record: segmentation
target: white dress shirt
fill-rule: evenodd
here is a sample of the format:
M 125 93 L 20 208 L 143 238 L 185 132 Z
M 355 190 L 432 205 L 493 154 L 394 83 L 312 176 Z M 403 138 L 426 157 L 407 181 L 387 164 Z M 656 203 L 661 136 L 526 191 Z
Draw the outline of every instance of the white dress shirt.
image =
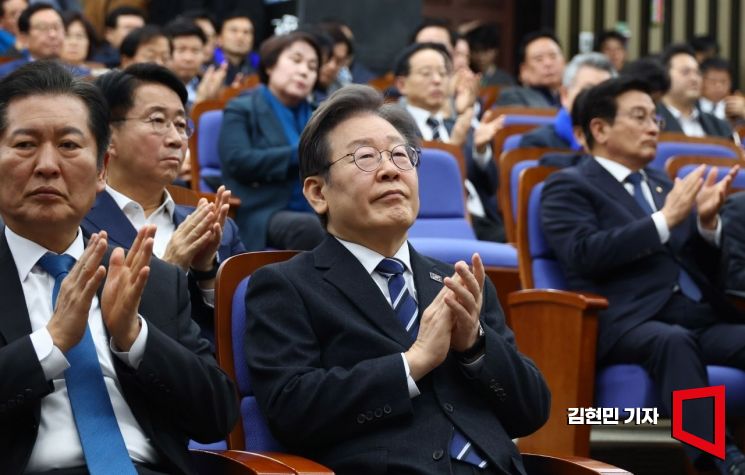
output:
M 51 298 L 55 279 L 35 263 L 49 251 L 34 242 L 19 236 L 6 226 L 5 235 L 19 275 L 30 320 L 32 332 L 30 338 L 46 378 L 53 383 L 54 391 L 41 399 L 41 419 L 36 440 L 26 470 L 32 472 L 86 465 L 68 398 L 64 372 L 70 365 L 61 350 L 53 344 L 51 336 L 46 327 L 53 313 Z M 157 463 L 157 453 L 136 420 L 123 396 L 113 363 L 112 354 L 131 367 L 137 368 L 143 358 L 148 331 L 147 322 L 141 318 L 141 330 L 129 352 L 119 352 L 114 346 L 103 323 L 98 298 L 94 295 L 88 321 L 107 389 L 122 436 L 130 456 L 136 462 Z M 81 231 L 65 253 L 77 259 L 82 255 L 84 247 Z
M 642 191 L 645 199 L 653 211 L 652 217 L 662 244 L 666 243 L 670 238 L 670 231 L 665 218 L 661 211 L 657 209 L 651 190 L 648 183 L 645 171 L 642 169 L 640 172 L 644 178 L 641 184 Z M 624 187 L 633 197 L 634 193 L 633 184 L 626 181 L 627 177 L 633 172 L 630 169 L 615 161 L 601 157 L 595 156 L 595 160 L 617 180 L 621 183 Z M 721 218 L 717 222 L 717 228 L 714 230 L 708 230 L 702 227 L 699 219 L 697 219 L 697 226 L 700 235 L 708 242 L 718 247 L 721 240 Z
M 157 230 L 154 238 L 153 253 L 157 258 L 162 258 L 176 229 L 173 217 L 176 205 L 170 194 L 165 190 L 162 204 L 146 218 L 144 210 L 140 204 L 106 184 L 106 190 L 111 196 L 135 229 L 139 231 L 145 225 L 152 224 L 156 226 Z M 205 289 L 198 284 L 204 303 L 214 308 L 214 288 Z
M 679 123 L 684 134 L 688 136 L 699 137 L 704 137 L 707 135 L 702 127 L 700 120 L 699 121 L 700 114 L 698 109 L 694 107 L 690 116 L 684 116 L 681 111 L 670 105 L 663 102 L 663 107 L 666 107 L 667 109 Z
M 726 105 L 724 100 L 715 103 L 703 97 L 699 98 L 699 104 L 702 111 L 713 114 L 713 115 L 722 120 L 726 121 L 729 119 L 726 117 L 725 108 Z

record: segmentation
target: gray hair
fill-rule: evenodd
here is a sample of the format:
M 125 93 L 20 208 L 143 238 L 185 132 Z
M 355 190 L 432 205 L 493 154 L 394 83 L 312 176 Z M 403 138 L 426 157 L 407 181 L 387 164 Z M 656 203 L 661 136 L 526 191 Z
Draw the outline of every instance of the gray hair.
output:
M 612 78 L 617 77 L 617 73 L 609 60 L 604 54 L 597 52 L 589 52 L 591 53 L 576 54 L 567 65 L 564 71 L 562 83 L 563 87 L 570 87 L 573 83 L 579 70 L 583 67 L 588 67 L 599 70 L 608 72 Z

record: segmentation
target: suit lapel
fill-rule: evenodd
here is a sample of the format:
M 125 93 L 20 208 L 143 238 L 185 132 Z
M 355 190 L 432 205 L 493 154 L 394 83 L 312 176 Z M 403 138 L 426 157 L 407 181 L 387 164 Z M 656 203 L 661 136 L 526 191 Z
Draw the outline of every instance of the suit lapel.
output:
M 451 274 L 448 271 L 440 267 L 435 263 L 421 255 L 409 244 L 411 262 L 415 285 L 417 293 L 417 298 L 420 315 L 432 302 L 443 287 L 443 279 Z
M 193 209 L 194 208 L 189 208 L 179 205 L 174 207 L 173 221 L 176 228 L 183 222 Z
M 83 220 L 92 226 L 94 232 L 102 230 L 107 231 L 109 243 L 118 246 L 129 248 L 135 239 L 137 232 L 111 196 L 105 190 L 97 195 L 97 197 L 93 207 Z
M 6 344 L 31 333 L 31 324 L 21 283 L 18 277 L 18 272 L 7 242 L 4 232 L 0 232 L 0 283 L 0 304 L 3 310 L 0 320 L 0 333 Z
M 604 168 L 595 159 L 591 159 L 586 161 L 580 166 L 584 174 L 588 177 L 587 184 L 594 184 L 603 193 L 607 194 L 614 202 L 618 203 L 631 214 L 635 218 L 640 218 L 645 216 L 645 212 L 640 207 L 634 198 L 619 181 Z
M 385 334 L 407 349 L 411 344 L 410 337 L 394 315 L 393 310 L 377 285 L 358 260 L 340 243 L 333 237 L 329 235 L 320 246 L 313 251 L 316 267 L 320 269 L 327 269 L 323 278 L 333 285 L 355 305 L 363 317 Z

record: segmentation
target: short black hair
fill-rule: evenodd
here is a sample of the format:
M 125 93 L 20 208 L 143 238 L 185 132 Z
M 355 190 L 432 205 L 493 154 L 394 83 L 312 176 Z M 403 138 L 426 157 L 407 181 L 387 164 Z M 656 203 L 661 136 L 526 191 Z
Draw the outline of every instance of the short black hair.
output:
M 468 43 L 471 50 L 475 52 L 488 50 L 491 49 L 499 49 L 500 45 L 500 39 L 498 26 L 493 23 L 480 25 L 466 33 L 464 37 Z
M 88 50 L 86 54 L 86 59 L 91 59 L 92 54 L 100 43 L 100 41 L 94 27 L 86 17 L 81 12 L 70 10 L 62 13 L 62 17 L 66 32 L 73 23 L 78 22 L 82 24 L 89 42 Z
M 163 85 L 176 93 L 185 109 L 188 96 L 185 86 L 172 71 L 162 66 L 152 63 L 138 63 L 130 66 L 123 70 L 113 70 L 97 78 L 94 82 L 102 92 L 111 112 L 111 122 L 120 120 L 126 116 L 134 105 L 134 97 L 137 88 L 142 85 L 152 83 Z
M 164 34 L 172 41 L 176 38 L 183 37 L 190 37 L 194 36 L 199 38 L 203 45 L 207 43 L 207 38 L 204 32 L 193 20 L 180 17 L 168 23 L 163 29 Z
M 18 28 L 19 32 L 27 34 L 30 30 L 30 23 L 31 17 L 35 14 L 40 11 L 47 10 L 52 10 L 56 12 L 62 19 L 60 12 L 51 5 L 47 3 L 36 3 L 28 6 L 20 15 L 18 19 Z
M 671 65 L 671 61 L 673 57 L 681 54 L 689 55 L 695 59 L 695 52 L 691 46 L 685 43 L 676 43 L 670 45 L 663 51 L 662 56 L 662 61 L 666 69 L 669 71 Z
M 670 79 L 668 71 L 659 59 L 650 56 L 638 59 L 626 65 L 621 72 L 621 76 L 631 77 L 645 81 L 649 86 L 652 94 L 659 93 L 662 95 L 666 94 L 670 87 Z
M 706 59 L 700 63 L 700 69 L 702 74 L 710 70 L 725 71 L 732 77 L 732 72 L 730 63 L 726 59 L 719 57 L 713 57 Z
M 248 13 L 239 9 L 240 10 L 235 10 L 223 17 L 219 23 L 217 30 L 218 34 L 221 34 L 225 23 L 231 20 L 238 18 L 244 18 L 248 19 L 251 24 L 255 27 L 254 21 L 253 20 Z
M 0 135 L 4 135 L 9 125 L 7 121 L 7 109 L 13 101 L 19 100 L 38 95 L 66 95 L 76 97 L 84 103 L 88 111 L 88 126 L 96 142 L 96 149 L 97 166 L 99 170 L 103 167 L 103 161 L 110 139 L 109 116 L 109 108 L 100 90 L 88 81 L 77 77 L 67 68 L 57 61 L 43 60 L 28 63 L 0 80 Z
M 457 40 L 457 33 L 452 29 L 448 20 L 441 18 L 428 17 L 423 19 L 414 31 L 411 37 L 410 43 L 416 43 L 416 38 L 421 31 L 430 27 L 435 27 L 444 29 L 448 32 L 452 46 L 454 47 Z
M 342 43 L 346 45 L 348 50 L 348 56 L 354 55 L 354 45 L 352 41 L 344 32 L 341 22 L 335 21 L 322 21 L 318 26 L 332 38 L 334 45 Z
M 627 45 L 628 38 L 620 32 L 616 30 L 607 30 L 600 33 L 597 38 L 595 47 L 595 51 L 600 51 L 603 45 L 607 40 L 612 39 L 619 41 L 625 49 Z
M 106 15 L 105 20 L 105 26 L 112 29 L 117 27 L 118 19 L 121 16 L 138 16 L 144 20 L 142 21 L 147 21 L 147 17 L 145 12 L 138 8 L 130 6 L 122 6 L 112 10 Z
M 394 67 L 393 71 L 395 76 L 408 76 L 410 73 L 410 60 L 413 55 L 422 50 L 434 50 L 441 54 L 445 60 L 446 64 L 450 69 L 452 60 L 450 55 L 446 48 L 441 43 L 426 42 L 428 43 L 415 43 L 411 44 L 405 48 L 401 52 L 397 57 L 394 63 Z
M 590 127 L 591 121 L 596 118 L 604 119 L 610 123 L 614 122 L 618 110 L 617 97 L 629 91 L 639 91 L 651 95 L 651 90 L 647 82 L 633 77 L 625 76 L 607 80 L 589 88 L 577 107 L 578 111 L 576 118 L 583 131 L 588 149 L 592 149 L 594 141 Z
M 517 54 L 517 61 L 518 65 L 524 63 L 526 59 L 526 52 L 529 45 L 536 40 L 543 38 L 547 38 L 556 43 L 561 50 L 561 44 L 558 39 L 552 31 L 546 29 L 542 30 L 531 32 L 523 36 L 519 44 Z
M 200 8 L 194 8 L 196 9 L 191 9 L 184 12 L 177 17 L 177 19 L 185 19 L 194 21 L 197 20 L 208 20 L 217 33 L 217 24 L 213 15 L 210 14 L 206 9 Z
M 309 176 L 320 175 L 326 179 L 328 178 L 328 164 L 330 163 L 332 151 L 328 139 L 329 133 L 341 123 L 354 116 L 365 114 L 374 114 L 386 120 L 394 126 L 409 144 L 418 147 L 420 142 L 418 129 L 412 117 L 400 106 L 393 104 L 385 104 L 382 94 L 370 86 L 353 84 L 339 89 L 326 99 L 315 112 L 305 127 L 300 138 L 298 149 L 300 177 L 301 184 Z M 327 216 L 319 216 L 324 227 L 327 223 Z
M 122 41 L 119 49 L 121 57 L 133 58 L 136 54 L 140 46 L 149 42 L 156 38 L 161 37 L 168 38 L 163 30 L 159 27 L 155 25 L 150 24 L 133 30 L 126 35 Z M 170 39 L 169 41 L 169 49 L 170 47 Z
M 689 41 L 689 44 L 694 51 L 695 52 L 704 52 L 712 50 L 718 55 L 720 51 L 719 44 L 713 36 L 707 35 L 699 35 L 701 36 L 696 36 Z
M 259 49 L 259 54 L 260 58 L 258 72 L 261 83 L 267 84 L 269 79 L 268 70 L 275 66 L 282 52 L 296 42 L 304 42 L 310 45 L 316 53 L 318 60 L 318 66 L 316 72 L 318 75 L 323 59 L 323 55 L 315 35 L 302 31 L 296 31 L 283 35 L 276 35 L 269 38 L 262 43 Z

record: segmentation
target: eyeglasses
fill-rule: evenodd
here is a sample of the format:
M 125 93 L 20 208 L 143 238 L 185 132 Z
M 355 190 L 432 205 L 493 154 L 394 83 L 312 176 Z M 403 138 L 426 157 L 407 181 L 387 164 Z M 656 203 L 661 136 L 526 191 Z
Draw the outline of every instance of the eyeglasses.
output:
M 343 159 L 351 156 L 356 166 L 361 170 L 365 172 L 371 172 L 376 170 L 381 166 L 383 158 L 383 152 L 388 152 L 391 158 L 390 159 L 397 168 L 403 171 L 408 171 L 418 166 L 420 159 L 420 150 L 409 145 L 402 144 L 394 147 L 390 150 L 379 150 L 370 146 L 363 146 L 358 148 L 352 153 L 347 154 L 327 164 L 324 169 L 328 169 L 333 165 Z
M 622 116 L 630 118 L 640 126 L 644 126 L 650 121 L 654 123 L 659 129 L 664 129 L 665 125 L 665 120 L 661 116 L 653 114 L 647 114 L 646 112 L 639 110 L 633 110 L 630 112 L 622 115 Z
M 155 133 L 159 135 L 165 135 L 169 132 L 172 125 L 174 126 L 178 134 L 183 138 L 187 139 L 193 135 L 194 127 L 191 119 L 183 118 L 168 119 L 162 116 L 153 116 L 146 118 L 139 118 L 135 117 L 129 118 L 121 118 L 112 120 L 112 122 L 119 122 L 131 120 L 136 120 L 150 125 Z
M 64 25 L 61 23 L 36 23 L 38 24 L 31 25 L 29 29 L 43 33 L 55 32 L 58 33 L 64 32 Z
M 420 76 L 426 79 L 430 79 L 436 74 L 441 78 L 448 78 L 450 75 L 450 70 L 446 69 L 431 68 L 425 67 L 412 72 L 415 74 Z

